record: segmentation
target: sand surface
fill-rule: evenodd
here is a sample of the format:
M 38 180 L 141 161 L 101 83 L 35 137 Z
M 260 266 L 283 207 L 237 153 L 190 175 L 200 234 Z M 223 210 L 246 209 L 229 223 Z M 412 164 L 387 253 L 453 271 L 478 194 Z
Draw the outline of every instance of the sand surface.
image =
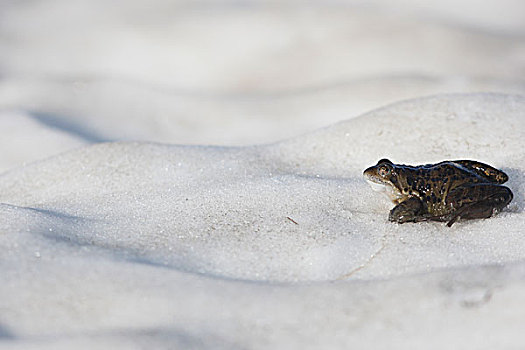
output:
M 516 96 L 479 94 L 442 96 L 398 103 L 312 133 L 268 146 L 234 147 L 175 146 L 149 143 L 104 143 L 76 150 L 5 173 L 0 179 L 2 267 L 2 322 L 6 338 L 13 337 L 11 345 L 90 346 L 130 345 L 197 347 L 253 348 L 342 346 L 348 342 L 381 346 L 395 342 L 437 346 L 471 344 L 489 347 L 506 342 L 521 344 L 524 263 L 525 253 L 524 227 L 525 159 L 523 152 L 525 98 Z M 390 203 L 369 188 L 360 175 L 370 157 L 388 156 L 395 161 L 434 161 L 444 154 L 448 158 L 480 158 L 508 172 L 515 199 L 507 209 L 492 219 L 458 223 L 449 229 L 442 223 L 396 225 L 386 221 Z M 468 342 L 462 337 L 442 338 L 452 330 L 468 335 Z M 489 329 L 494 343 L 486 343 L 484 336 Z
M 393 6 L 387 1 L 318 3 L 272 2 L 233 3 L 134 1 L 124 5 L 117 2 L 52 0 L 1 4 L 0 23 L 0 349 L 351 349 L 504 349 L 525 347 L 525 151 L 525 33 L 523 4 L 518 1 L 487 1 L 483 8 L 468 0 L 427 5 L 405 0 Z M 451 228 L 436 222 L 399 225 L 387 221 L 392 204 L 365 183 L 361 172 L 382 158 L 413 165 L 452 159 L 477 159 L 507 172 L 514 198 L 511 204 L 494 218 L 455 223 Z

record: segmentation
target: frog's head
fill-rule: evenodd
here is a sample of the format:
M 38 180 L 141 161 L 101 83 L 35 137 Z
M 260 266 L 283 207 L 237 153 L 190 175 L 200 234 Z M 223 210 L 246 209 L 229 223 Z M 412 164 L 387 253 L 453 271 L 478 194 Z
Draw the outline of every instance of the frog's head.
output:
M 373 190 L 385 193 L 389 199 L 395 203 L 398 203 L 404 196 L 399 187 L 398 173 L 395 165 L 389 159 L 381 159 L 376 165 L 368 168 L 364 171 L 363 175 L 365 179 L 369 184 Z

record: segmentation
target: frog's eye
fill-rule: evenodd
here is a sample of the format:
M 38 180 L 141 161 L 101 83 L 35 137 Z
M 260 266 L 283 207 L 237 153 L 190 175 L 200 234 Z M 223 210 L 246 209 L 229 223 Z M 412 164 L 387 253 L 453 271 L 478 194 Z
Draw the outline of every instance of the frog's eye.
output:
M 378 168 L 378 172 L 379 176 L 384 177 L 388 176 L 391 172 L 391 168 L 387 165 L 383 165 Z

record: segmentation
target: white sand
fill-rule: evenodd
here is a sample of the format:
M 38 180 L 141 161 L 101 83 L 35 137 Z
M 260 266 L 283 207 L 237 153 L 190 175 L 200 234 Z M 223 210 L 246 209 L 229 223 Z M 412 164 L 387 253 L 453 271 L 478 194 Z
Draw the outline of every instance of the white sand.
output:
M 442 96 L 399 103 L 314 133 L 272 145 L 241 148 L 197 147 L 139 143 L 111 143 L 95 145 L 8 172 L 0 178 L 2 267 L 1 324 L 15 338 L 8 345 L 91 346 L 157 346 L 249 348 L 343 346 L 351 343 L 384 346 L 391 344 L 475 346 L 490 348 L 504 344 L 522 345 L 524 274 L 525 242 L 522 237 L 525 220 L 523 200 L 525 159 L 522 149 L 525 126 L 525 98 L 516 96 L 483 94 Z M 362 169 L 384 155 L 397 162 L 421 162 L 468 157 L 488 162 L 507 171 L 515 198 L 511 206 L 495 218 L 455 224 L 451 229 L 440 223 L 397 225 L 387 222 L 389 204 L 361 179 Z M 491 341 L 484 340 L 490 329 Z
M 0 349 L 430 349 L 504 349 L 525 347 L 525 238 L 525 96 L 525 4 L 518 0 L 457 1 L 425 2 L 412 0 L 390 1 L 279 2 L 135 1 L 126 2 L 50 0 L 0 4 Z M 451 229 L 441 222 L 395 225 L 386 220 L 391 204 L 362 180 L 362 170 L 386 157 L 397 163 L 415 164 L 465 158 L 481 160 L 506 171 L 515 198 L 509 207 L 492 219 L 456 223 Z

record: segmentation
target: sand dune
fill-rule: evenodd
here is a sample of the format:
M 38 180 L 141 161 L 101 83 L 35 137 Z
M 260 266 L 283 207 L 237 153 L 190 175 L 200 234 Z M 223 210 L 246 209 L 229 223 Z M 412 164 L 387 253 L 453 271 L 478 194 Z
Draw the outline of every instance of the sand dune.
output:
M 87 147 L 7 172 L 0 179 L 2 266 L 2 310 L 6 310 L 3 327 L 15 336 L 14 345 L 48 344 L 52 346 L 129 344 L 134 339 L 132 347 L 174 344 L 202 347 L 342 346 L 347 343 L 367 344 L 380 329 L 387 339 L 417 345 L 426 344 L 428 333 L 436 347 L 444 342 L 440 338 L 454 323 L 473 345 L 519 344 L 521 332 L 515 321 L 519 317 L 523 280 L 524 169 L 523 142 L 525 98 L 507 95 L 479 94 L 440 96 L 398 103 L 316 132 L 271 145 L 229 148 L 138 143 L 105 143 Z M 470 155 L 507 170 L 516 200 L 495 218 L 460 223 L 448 229 L 443 223 L 393 224 L 386 221 L 389 204 L 361 179 L 362 169 L 383 155 L 398 161 L 435 161 L 443 154 L 454 159 Z M 490 329 L 493 343 L 482 344 L 484 330 Z M 479 318 L 477 309 L 487 314 L 475 328 L 472 324 Z M 460 335 L 449 342 L 466 345 Z M 300 322 L 303 313 L 317 315 Z M 41 323 L 44 317 L 54 322 Z

